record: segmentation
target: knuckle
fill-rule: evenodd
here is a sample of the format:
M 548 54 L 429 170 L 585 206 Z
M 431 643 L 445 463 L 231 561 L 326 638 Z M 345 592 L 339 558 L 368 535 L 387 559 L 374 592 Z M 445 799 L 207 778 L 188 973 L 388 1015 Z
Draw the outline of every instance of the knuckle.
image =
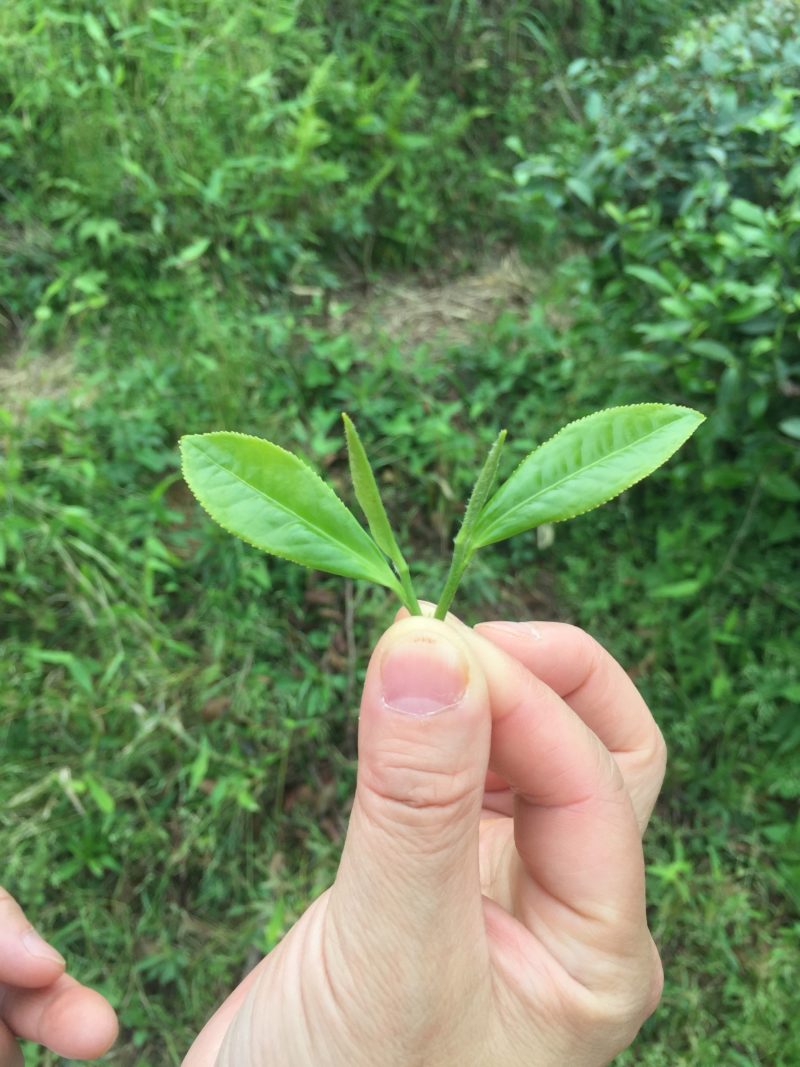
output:
M 606 651 L 597 639 L 586 630 L 579 626 L 565 623 L 563 624 L 565 634 L 569 636 L 570 641 L 574 644 L 574 650 L 578 655 L 583 654 L 581 658 L 585 658 L 586 664 L 586 673 L 587 677 L 595 671 L 607 655 Z
M 366 812 L 373 820 L 390 820 L 396 823 L 418 826 L 434 821 L 439 824 L 462 818 L 479 802 L 483 782 L 473 767 L 447 768 L 437 765 L 433 757 L 424 753 L 395 749 L 375 753 L 366 765 L 362 764 L 359 782 L 360 801 Z
M 650 936 L 646 962 L 641 966 L 629 966 L 619 971 L 616 979 L 609 974 L 602 988 L 582 986 L 574 991 L 566 1006 L 568 1018 L 574 1032 L 602 1035 L 605 1040 L 616 1045 L 619 1052 L 630 1044 L 643 1024 L 655 1011 L 661 999 L 664 982 L 663 969 L 658 951 Z
M 594 1040 L 600 1040 L 605 1047 L 613 1047 L 616 1053 L 627 1047 L 638 1032 L 643 1022 L 643 1016 L 631 997 L 612 993 L 593 993 L 585 991 L 587 995 L 581 999 L 579 1004 L 573 1007 L 570 1020 L 572 1029 L 575 1034 L 584 1038 L 590 1034 Z

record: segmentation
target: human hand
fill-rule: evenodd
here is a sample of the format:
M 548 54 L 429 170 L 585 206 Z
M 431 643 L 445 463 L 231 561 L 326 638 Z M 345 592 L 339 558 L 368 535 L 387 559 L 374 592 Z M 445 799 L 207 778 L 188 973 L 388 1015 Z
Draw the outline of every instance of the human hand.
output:
M 183 1067 L 422 1067 L 564 1067 L 599 1067 L 628 1045 L 661 996 L 661 967 L 646 922 L 641 837 L 664 774 L 664 743 L 648 709 L 623 670 L 585 633 L 561 624 L 482 624 L 475 633 L 457 623 L 410 617 L 395 624 L 381 639 L 370 662 L 361 709 L 357 791 L 339 872 L 333 886 L 313 904 L 276 949 L 255 969 L 212 1018 L 189 1052 Z
M 17 1039 L 31 1040 L 67 1058 L 86 1060 L 101 1056 L 116 1041 L 117 1025 L 115 1014 L 105 999 L 97 993 L 83 986 L 65 972 L 65 960 L 35 932 L 16 901 L 0 886 L 0 1067 L 21 1067 L 24 1061 Z

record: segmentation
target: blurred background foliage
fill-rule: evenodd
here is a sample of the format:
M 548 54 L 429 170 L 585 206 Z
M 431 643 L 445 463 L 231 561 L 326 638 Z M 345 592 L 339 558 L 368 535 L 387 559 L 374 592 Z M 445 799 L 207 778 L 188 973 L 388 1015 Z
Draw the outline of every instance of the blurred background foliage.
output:
M 665 470 L 612 505 L 556 530 L 553 545 L 530 536 L 483 553 L 456 606 L 464 617 L 558 617 L 592 629 L 627 666 L 655 710 L 671 747 L 671 767 L 647 851 L 653 924 L 668 970 L 664 1005 L 620 1064 L 796 1065 L 800 1060 L 796 999 L 800 882 L 798 803 L 800 397 L 800 7 L 795 0 L 726 4 L 689 0 L 511 3 L 313 0 L 123 0 L 119 3 L 7 0 L 0 10 L 0 508 L 0 723 L 2 876 L 85 979 L 98 983 L 119 1009 L 124 1032 L 109 1064 L 175 1065 L 210 1009 L 333 877 L 354 779 L 354 709 L 370 646 L 395 610 L 382 592 L 290 568 L 234 542 L 199 515 L 177 474 L 178 434 L 223 427 L 263 434 L 303 453 L 350 499 L 338 418 L 344 408 L 356 417 L 426 594 L 435 596 L 472 475 L 500 425 L 510 429 L 508 465 L 570 418 L 613 403 L 651 398 L 693 404 L 710 416 L 701 433 Z M 30 1049 L 30 1064 L 57 1062 Z

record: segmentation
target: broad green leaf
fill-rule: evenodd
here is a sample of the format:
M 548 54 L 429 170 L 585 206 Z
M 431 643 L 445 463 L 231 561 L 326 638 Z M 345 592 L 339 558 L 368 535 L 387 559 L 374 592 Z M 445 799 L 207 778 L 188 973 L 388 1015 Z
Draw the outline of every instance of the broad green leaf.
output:
M 261 550 L 305 566 L 348 577 L 365 579 L 391 588 L 400 595 L 400 585 L 377 546 L 329 486 L 302 459 L 268 441 L 240 433 L 226 431 L 183 437 L 180 443 L 185 480 L 203 507 L 223 528 Z
M 385 554 L 395 562 L 403 559 L 391 528 L 366 451 L 353 423 L 346 413 L 342 413 L 348 452 L 350 471 L 356 498 L 367 520 L 372 537 Z
M 184 268 L 202 257 L 211 245 L 211 238 L 206 237 L 202 237 L 197 239 L 173 256 L 169 257 L 164 264 L 165 267 L 171 267 Z
M 629 266 L 624 269 L 624 273 L 632 276 L 642 281 L 646 284 L 668 295 L 672 295 L 675 290 L 671 283 L 661 274 L 655 269 L 642 265 L 635 264 Z
M 769 217 L 766 211 L 758 205 L 743 199 L 736 198 L 731 201 L 728 207 L 729 211 L 736 217 L 759 228 L 766 227 L 769 223 Z
M 800 440 L 800 417 L 790 417 L 780 422 L 779 427 L 782 433 L 796 440 Z
M 608 409 L 571 423 L 526 457 L 516 470 L 494 495 L 482 512 L 475 531 L 474 544 L 478 547 L 500 541 L 544 523 L 561 521 L 586 512 L 608 501 L 651 473 L 667 460 L 688 438 L 705 418 L 690 408 L 650 403 Z

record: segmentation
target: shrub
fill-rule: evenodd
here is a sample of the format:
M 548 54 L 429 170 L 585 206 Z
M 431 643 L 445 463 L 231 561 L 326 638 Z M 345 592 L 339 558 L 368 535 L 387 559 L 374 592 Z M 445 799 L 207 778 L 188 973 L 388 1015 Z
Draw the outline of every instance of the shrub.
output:
M 571 67 L 569 90 L 582 100 L 586 121 L 573 138 L 520 163 L 516 169 L 521 213 L 527 224 L 559 231 L 586 245 L 589 281 L 603 307 L 602 330 L 623 345 L 622 368 L 649 369 L 663 376 L 680 396 L 697 398 L 714 409 L 713 428 L 717 438 L 733 444 L 781 426 L 796 436 L 789 406 L 798 389 L 793 377 L 800 371 L 797 340 L 800 327 L 800 162 L 800 43 L 795 32 L 800 9 L 795 0 L 761 0 L 730 15 L 713 17 L 676 39 L 663 58 L 646 65 L 612 89 L 604 66 L 580 61 Z
M 473 0 L 445 5 L 419 0 L 362 4 L 324 0 L 214 0 L 204 5 L 167 0 L 155 7 L 132 1 L 111 5 L 94 0 L 77 8 L 67 0 L 15 0 L 0 9 L 0 193 L 5 201 L 0 233 L 0 312 L 22 330 L 32 315 L 47 331 L 94 316 L 110 303 L 157 302 L 183 293 L 200 273 L 219 291 L 243 286 L 260 299 L 294 284 L 330 284 L 336 272 L 380 265 L 416 265 L 432 258 L 450 234 L 468 235 L 474 248 L 477 217 L 482 238 L 507 225 L 496 198 L 497 176 L 512 159 L 502 140 L 516 127 L 536 121 L 542 137 L 539 85 L 570 56 L 583 52 L 627 54 L 700 6 L 696 0 L 680 0 L 661 6 L 650 0 L 634 15 L 628 2 L 545 3 L 532 12 L 527 3 L 477 5 Z

